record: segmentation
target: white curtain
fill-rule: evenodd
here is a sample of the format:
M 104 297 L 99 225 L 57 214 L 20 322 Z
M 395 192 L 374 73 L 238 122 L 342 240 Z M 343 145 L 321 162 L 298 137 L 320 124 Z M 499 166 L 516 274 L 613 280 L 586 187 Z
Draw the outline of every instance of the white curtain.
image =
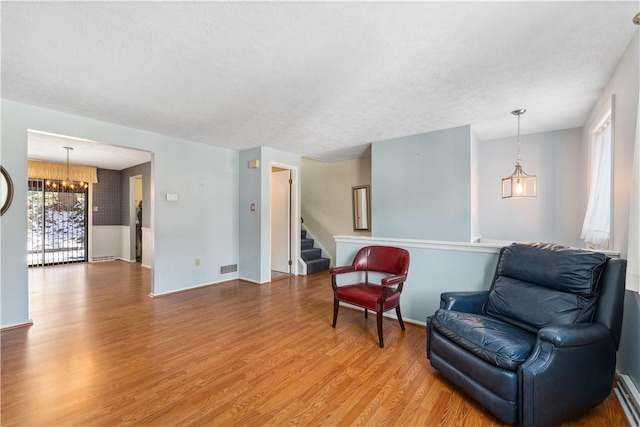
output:
M 640 91 L 638 97 L 639 102 L 638 107 L 638 115 L 636 123 L 635 148 L 634 147 L 633 168 L 632 189 L 629 222 L 629 227 L 627 265 L 626 288 L 636 292 L 640 292 Z
M 591 153 L 590 184 L 589 198 L 582 230 L 581 237 L 586 243 L 594 245 L 600 248 L 607 248 L 610 237 L 611 200 L 610 196 L 611 192 L 611 124 L 609 120 L 597 131 Z

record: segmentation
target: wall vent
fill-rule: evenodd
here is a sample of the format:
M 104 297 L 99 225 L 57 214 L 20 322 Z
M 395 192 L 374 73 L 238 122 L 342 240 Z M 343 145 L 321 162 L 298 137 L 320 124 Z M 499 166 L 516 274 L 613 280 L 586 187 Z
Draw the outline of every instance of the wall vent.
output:
M 220 274 L 225 274 L 233 272 L 237 272 L 237 264 L 233 264 L 231 265 L 221 266 L 220 269 Z
M 92 262 L 100 262 L 111 261 L 115 261 L 115 256 L 111 255 L 107 256 L 104 256 L 92 257 Z

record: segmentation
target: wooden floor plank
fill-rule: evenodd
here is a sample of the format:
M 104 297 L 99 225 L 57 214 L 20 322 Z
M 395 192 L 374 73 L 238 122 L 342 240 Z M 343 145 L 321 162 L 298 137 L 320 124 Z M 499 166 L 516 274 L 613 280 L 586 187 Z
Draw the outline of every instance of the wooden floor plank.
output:
M 362 311 L 341 307 L 336 329 L 332 328 L 332 292 L 327 272 L 303 277 L 291 277 L 261 286 L 238 280 L 155 298 L 149 298 L 149 271 L 137 265 L 117 261 L 29 269 L 30 313 L 34 326 L 1 332 L 1 421 L 3 426 L 149 425 L 266 426 L 298 425 L 317 426 L 369 425 L 384 426 L 444 426 L 455 425 L 500 426 L 499 421 L 432 369 L 425 355 L 425 327 L 408 324 L 403 332 L 395 319 L 384 319 L 385 349 L 378 348 L 375 315 L 365 319 Z M 606 402 L 565 426 L 623 426 L 627 424 L 619 404 L 612 393 Z

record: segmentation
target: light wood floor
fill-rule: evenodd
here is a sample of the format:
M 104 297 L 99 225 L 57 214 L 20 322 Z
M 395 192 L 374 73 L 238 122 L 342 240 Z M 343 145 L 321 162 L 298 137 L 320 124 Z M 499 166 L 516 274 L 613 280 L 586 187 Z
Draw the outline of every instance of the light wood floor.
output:
M 114 262 L 29 269 L 30 308 L 34 326 L 5 331 L 1 334 L 1 422 L 3 426 L 124 425 L 270 426 L 299 425 L 322 426 L 356 425 L 379 426 L 457 425 L 494 426 L 501 424 L 433 370 L 425 356 L 425 327 L 408 324 L 403 333 L 394 319 L 385 319 L 385 349 L 378 348 L 375 315 L 365 320 L 361 311 L 341 308 L 337 329 L 331 328 L 332 296 L 328 273 L 291 278 L 260 286 L 238 280 L 154 299 L 149 297 L 149 271 L 135 264 Z M 619 426 L 627 424 L 614 394 L 604 403 L 567 426 Z

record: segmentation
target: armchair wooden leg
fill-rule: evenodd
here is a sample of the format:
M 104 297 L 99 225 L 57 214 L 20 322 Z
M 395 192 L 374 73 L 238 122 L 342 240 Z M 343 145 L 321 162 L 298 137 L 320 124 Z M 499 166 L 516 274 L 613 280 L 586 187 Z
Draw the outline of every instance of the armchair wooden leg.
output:
M 397 306 L 396 309 L 397 317 L 398 319 L 402 330 L 405 330 L 405 326 L 401 315 L 400 306 Z
M 383 335 L 382 324 L 383 318 L 382 314 L 382 310 L 378 310 L 377 313 L 377 327 L 378 331 L 379 343 L 380 348 L 384 347 Z
M 334 304 L 333 321 L 332 325 L 335 329 L 336 325 L 338 312 L 339 306 L 339 300 L 334 298 Z
M 364 311 L 365 316 L 363 317 L 368 318 L 368 309 L 365 308 Z

